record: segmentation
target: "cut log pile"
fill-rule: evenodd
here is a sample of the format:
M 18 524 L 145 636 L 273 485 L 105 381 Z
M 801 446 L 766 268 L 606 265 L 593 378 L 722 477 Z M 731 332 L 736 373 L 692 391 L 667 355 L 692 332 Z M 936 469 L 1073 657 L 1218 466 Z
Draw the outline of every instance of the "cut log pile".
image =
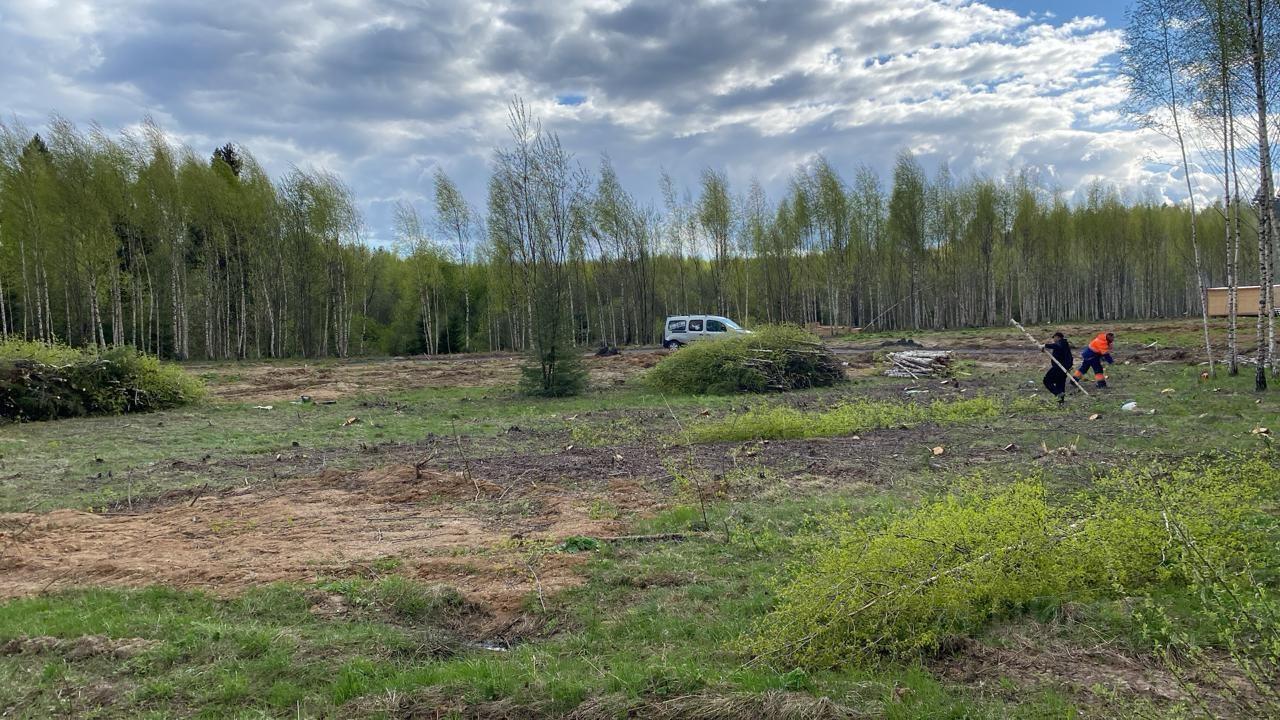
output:
M 935 377 L 949 377 L 952 373 L 952 353 L 948 351 L 917 350 L 887 353 L 886 357 L 891 366 L 884 372 L 887 376 L 908 378 Z

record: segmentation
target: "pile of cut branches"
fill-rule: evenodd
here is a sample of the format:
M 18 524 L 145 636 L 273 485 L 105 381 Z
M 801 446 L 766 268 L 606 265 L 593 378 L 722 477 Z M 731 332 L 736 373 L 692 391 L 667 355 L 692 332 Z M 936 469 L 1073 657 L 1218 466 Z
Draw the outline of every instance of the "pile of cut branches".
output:
M 833 353 L 813 335 L 799 328 L 787 326 L 764 326 L 749 334 L 732 335 L 723 339 L 699 341 L 667 357 L 651 371 L 650 380 L 661 389 L 682 394 L 722 394 L 738 392 L 777 392 L 832 385 L 844 379 L 843 366 Z

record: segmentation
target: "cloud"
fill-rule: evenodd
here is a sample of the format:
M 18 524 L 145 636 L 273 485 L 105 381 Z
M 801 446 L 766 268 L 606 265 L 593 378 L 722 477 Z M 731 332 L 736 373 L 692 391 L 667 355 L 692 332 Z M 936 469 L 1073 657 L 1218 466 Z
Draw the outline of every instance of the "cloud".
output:
M 737 190 L 757 177 L 773 193 L 781 190 L 797 164 L 820 152 L 849 177 L 863 163 L 886 173 L 900 148 L 916 150 L 926 166 L 949 163 L 953 173 L 999 173 L 1030 163 L 1068 192 L 1097 178 L 1178 198 L 1180 175 L 1148 159 L 1169 156 L 1167 140 L 1129 127 L 1116 111 L 1123 94 L 1112 68 L 1121 35 L 1096 17 L 1057 21 L 1048 8 L 1026 15 L 967 0 L 704 0 L 322 0 L 270 3 L 247 0 L 0 0 L 0 91 L 13 115 L 37 127 L 54 110 L 77 122 L 123 129 L 149 114 L 201 154 L 228 140 L 245 144 L 273 174 L 295 165 L 325 167 L 342 174 L 361 200 L 374 240 L 389 241 L 393 200 L 429 198 L 431 171 L 440 166 L 456 178 L 472 201 L 481 205 L 490 152 L 504 139 L 507 100 L 520 95 L 589 167 L 607 151 L 630 189 L 642 198 L 655 198 L 660 168 L 691 185 L 706 165 L 725 169 Z

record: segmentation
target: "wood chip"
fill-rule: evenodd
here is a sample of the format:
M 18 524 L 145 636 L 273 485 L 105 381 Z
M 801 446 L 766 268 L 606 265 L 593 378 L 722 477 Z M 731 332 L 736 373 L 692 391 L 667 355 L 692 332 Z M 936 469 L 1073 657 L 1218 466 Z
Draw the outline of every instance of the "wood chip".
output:
M 1095 414 L 1090 415 L 1088 419 L 1092 421 L 1098 420 L 1101 416 L 1101 415 L 1097 413 L 1093 413 Z
M 342 427 L 346 427 L 360 422 L 360 418 L 352 416 L 348 418 L 342 423 Z
M 935 456 L 941 456 L 944 452 L 944 448 L 941 446 L 936 446 L 932 448 L 932 454 Z

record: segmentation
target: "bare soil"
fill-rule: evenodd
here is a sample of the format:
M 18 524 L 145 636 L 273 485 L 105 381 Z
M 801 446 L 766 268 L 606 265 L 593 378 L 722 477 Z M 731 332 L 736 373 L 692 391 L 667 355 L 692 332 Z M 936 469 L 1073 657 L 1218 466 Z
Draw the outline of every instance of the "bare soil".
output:
M 317 402 L 355 396 L 425 388 L 509 386 L 517 382 L 525 358 L 514 354 L 488 354 L 477 356 L 438 358 L 402 358 L 311 363 L 303 361 L 264 362 L 246 362 L 233 365 L 192 363 L 187 369 L 207 379 L 212 397 L 223 401 L 268 403 L 295 400 L 304 394 Z M 607 357 L 583 356 L 593 385 L 602 386 L 621 384 L 657 362 L 667 351 L 652 350 Z
M 0 596 L 13 597 L 78 585 L 137 586 L 160 584 L 230 595 L 248 586 L 283 580 L 304 581 L 361 571 L 380 559 L 394 556 L 403 563 L 397 572 L 456 587 L 470 599 L 485 604 L 499 621 L 516 613 L 530 593 L 550 593 L 581 582 L 576 570 L 583 556 L 553 551 L 553 545 L 571 536 L 611 536 L 623 530 L 619 519 L 591 517 L 593 504 L 605 499 L 623 515 L 650 509 L 655 499 L 632 480 L 619 479 L 591 492 L 527 483 L 505 487 L 477 477 L 473 483 L 463 473 L 425 472 L 419 479 L 412 467 L 398 466 L 353 474 L 330 473 L 278 486 L 236 490 L 154 508 L 135 514 L 101 515 L 61 509 L 47 514 L 1 514 Z M 522 509 L 519 514 L 496 510 L 514 503 Z

